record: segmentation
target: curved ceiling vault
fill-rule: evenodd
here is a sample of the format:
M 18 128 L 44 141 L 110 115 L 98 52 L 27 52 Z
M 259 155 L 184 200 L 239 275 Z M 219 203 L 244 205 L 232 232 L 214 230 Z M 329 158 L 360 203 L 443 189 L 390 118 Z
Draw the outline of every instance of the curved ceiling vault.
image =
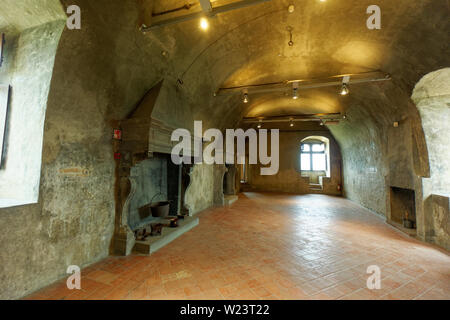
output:
M 422 75 L 448 63 L 448 50 L 446 30 L 448 30 L 448 5 L 446 0 L 426 0 L 418 2 L 407 0 L 379 0 L 378 4 L 382 11 L 382 30 L 368 30 L 366 26 L 366 8 L 373 2 L 362 0 L 331 0 L 324 2 L 313 0 L 303 0 L 289 1 L 273 0 L 265 3 L 217 15 L 210 20 L 210 28 L 205 32 L 199 28 L 198 21 L 194 20 L 160 28 L 146 34 L 152 38 L 157 38 L 167 51 L 173 66 L 171 77 L 175 79 L 181 78 L 183 82 L 179 87 L 193 105 L 194 118 L 207 120 L 212 125 L 221 126 L 234 125 L 244 116 L 259 116 L 329 112 L 346 112 L 351 105 L 365 104 L 364 100 L 383 98 L 386 88 L 397 87 L 405 91 L 405 97 L 409 98 L 413 86 Z M 380 69 L 393 77 L 392 83 L 374 85 L 356 84 L 351 87 L 351 95 L 343 98 L 336 94 L 337 87 L 300 91 L 301 99 L 294 101 L 283 93 L 260 94 L 252 96 L 249 104 L 243 105 L 240 95 L 212 97 L 219 87 L 307 78 L 320 78 L 338 74 L 367 72 Z M 183 5 L 185 1 L 169 0 L 155 0 L 153 12 L 168 10 Z M 294 46 L 289 46 L 288 26 L 292 27 Z M 289 4 L 295 4 L 295 12 L 289 13 L 287 9 Z

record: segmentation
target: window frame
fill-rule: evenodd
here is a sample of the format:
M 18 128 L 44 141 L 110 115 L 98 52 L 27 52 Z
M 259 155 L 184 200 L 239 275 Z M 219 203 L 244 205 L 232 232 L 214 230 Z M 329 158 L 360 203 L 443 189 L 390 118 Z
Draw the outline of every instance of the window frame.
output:
M 3 56 L 4 46 L 6 41 L 6 37 L 4 33 L 0 33 L 0 67 L 2 66 L 3 62 Z
M 4 150 L 6 142 L 6 130 L 7 126 L 8 114 L 10 94 L 11 89 L 10 85 L 4 85 L 0 84 L 0 169 L 3 169 L 5 155 Z
M 325 173 L 328 169 L 328 166 L 326 148 L 326 143 L 322 142 L 323 141 L 318 142 L 314 141 L 305 141 L 300 144 L 300 171 L 305 172 L 318 172 L 325 171 Z M 315 154 L 324 154 L 325 160 L 325 169 L 323 170 L 314 170 L 313 161 L 313 155 Z M 310 164 L 310 170 L 303 170 L 302 167 L 302 156 L 303 154 L 307 154 L 309 158 Z M 323 145 L 323 151 L 313 151 L 313 145 Z M 305 145 L 309 145 L 309 151 L 303 151 L 303 146 Z

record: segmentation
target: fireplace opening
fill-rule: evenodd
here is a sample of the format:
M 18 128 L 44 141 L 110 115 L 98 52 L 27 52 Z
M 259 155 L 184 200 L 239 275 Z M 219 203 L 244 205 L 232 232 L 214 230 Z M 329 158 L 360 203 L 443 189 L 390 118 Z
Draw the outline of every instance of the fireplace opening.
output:
M 130 172 L 130 176 L 135 186 L 134 191 L 130 199 L 128 222 L 129 226 L 133 230 L 151 222 L 156 219 L 152 214 L 150 207 L 160 203 L 169 202 L 169 216 L 176 216 L 180 214 L 181 208 L 184 204 L 181 197 L 182 187 L 182 181 L 181 166 L 173 164 L 168 154 L 158 153 L 154 153 L 152 157 L 141 162 L 131 168 Z
M 391 207 L 390 222 L 401 229 L 410 233 L 416 229 L 416 222 L 415 199 L 415 191 L 408 189 L 393 187 L 391 187 L 391 198 L 390 196 Z

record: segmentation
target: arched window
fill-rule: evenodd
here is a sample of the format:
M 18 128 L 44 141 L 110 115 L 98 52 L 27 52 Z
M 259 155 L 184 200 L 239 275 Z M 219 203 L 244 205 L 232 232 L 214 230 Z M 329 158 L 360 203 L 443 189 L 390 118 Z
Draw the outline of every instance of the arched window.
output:
M 326 146 L 324 142 L 320 141 L 309 140 L 301 144 L 301 159 L 300 157 L 301 165 L 301 171 L 327 171 L 327 161 Z
M 325 176 L 330 177 L 331 172 L 330 167 L 330 142 L 328 138 L 321 136 L 310 136 L 305 138 L 301 141 L 300 148 L 300 163 L 299 167 L 301 172 L 303 176 L 309 176 L 314 173 L 314 177 L 319 176 Z

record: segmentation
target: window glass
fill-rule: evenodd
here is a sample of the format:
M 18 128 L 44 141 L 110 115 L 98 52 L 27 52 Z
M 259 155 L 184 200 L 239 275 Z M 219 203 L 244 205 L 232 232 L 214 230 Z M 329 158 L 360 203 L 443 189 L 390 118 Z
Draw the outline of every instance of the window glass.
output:
M 312 151 L 315 152 L 320 152 L 324 151 L 324 144 L 313 144 L 312 147 Z
M 308 171 L 312 170 L 311 169 L 310 165 L 310 154 L 301 154 L 301 170 Z
M 310 150 L 310 145 L 308 144 L 302 144 L 301 149 L 303 152 L 309 152 Z
M 326 169 L 326 158 L 325 154 L 314 154 L 312 155 L 313 165 L 313 170 L 316 171 L 325 171 Z

